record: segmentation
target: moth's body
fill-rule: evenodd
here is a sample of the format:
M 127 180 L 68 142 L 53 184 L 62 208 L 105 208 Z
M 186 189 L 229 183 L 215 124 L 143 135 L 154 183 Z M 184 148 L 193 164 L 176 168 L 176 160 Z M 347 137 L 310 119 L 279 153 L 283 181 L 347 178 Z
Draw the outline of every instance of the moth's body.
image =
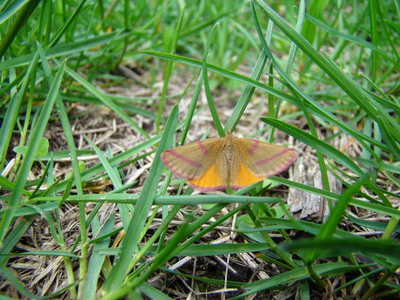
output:
M 232 178 L 232 174 L 235 174 L 237 170 L 237 159 L 236 161 L 237 152 L 234 146 L 234 139 L 232 135 L 229 135 L 229 138 L 221 139 L 222 143 L 222 151 L 219 152 L 219 160 L 217 156 L 216 162 L 216 168 L 222 176 L 224 185 L 229 186 L 230 179 Z
M 225 138 L 215 138 L 197 142 L 163 152 L 161 156 L 163 162 L 172 172 L 188 180 L 189 184 L 194 188 L 203 191 L 224 190 L 229 187 L 235 189 L 239 189 L 262 180 L 266 177 L 277 174 L 285 170 L 292 164 L 296 157 L 296 152 L 285 147 L 271 144 L 252 139 L 243 138 L 241 139 L 235 138 L 232 134 L 228 134 Z

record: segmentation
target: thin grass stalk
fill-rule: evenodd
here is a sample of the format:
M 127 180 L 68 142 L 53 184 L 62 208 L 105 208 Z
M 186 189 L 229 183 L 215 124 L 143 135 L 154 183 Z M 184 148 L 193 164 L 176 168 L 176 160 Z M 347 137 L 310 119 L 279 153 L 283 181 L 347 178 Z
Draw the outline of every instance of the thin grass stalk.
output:
M 11 26 L 7 32 L 0 45 L 0 59 L 2 58 L 11 45 L 13 41 L 16 37 L 19 31 L 23 28 L 25 24 L 29 19 L 31 14 L 33 13 L 40 1 L 41 0 L 30 0 L 20 9 L 18 13 Z
M 174 64 L 172 61 L 168 61 L 167 64 L 164 75 L 164 81 L 162 90 L 159 104 L 158 111 L 156 126 L 156 134 L 158 134 L 160 130 L 161 119 L 162 117 L 162 113 L 164 109 L 164 104 L 167 92 L 168 87 L 168 83 L 173 70 Z M 183 20 L 186 5 L 184 5 L 180 15 L 180 17 L 177 24 L 175 29 L 173 38 L 169 51 L 171 54 L 175 53 L 177 46 L 179 36 L 181 32 Z
M 290 74 L 298 48 L 295 43 L 292 42 L 290 46 L 288 61 L 284 70 L 285 74 Z M 298 21 L 296 25 L 296 32 L 302 32 L 304 23 L 305 5 L 305 1 L 301 0 L 299 10 L 299 14 Z M 278 118 L 282 99 L 278 98 L 276 102 L 276 108 L 270 108 L 271 110 L 269 114 L 270 117 Z M 274 134 L 275 128 L 271 126 L 271 131 L 269 137 L 268 142 L 272 143 L 274 138 Z M 280 91 L 283 92 L 285 88 L 285 84 L 281 84 Z M 270 74 L 274 73 L 273 72 L 272 64 L 270 68 Z M 270 44 L 270 40 L 266 40 L 266 44 Z M 274 24 L 270 19 L 268 24 Z M 272 32 L 271 35 L 272 37 Z M 271 80 L 273 83 L 272 79 Z
M 218 29 L 219 24 L 218 23 L 213 26 L 213 27 L 208 38 L 206 46 L 204 52 L 202 64 L 203 69 L 203 73 L 204 87 L 209 108 L 215 125 L 218 133 L 220 137 L 224 137 L 225 136 L 225 132 L 223 128 L 220 120 L 214 103 L 212 97 L 209 85 L 207 67 L 207 60 L 209 53 L 210 47 L 216 33 L 217 27 Z
M 21 167 L 18 172 L 14 190 L 11 195 L 8 205 L 9 210 L 6 210 L 0 224 L 0 243 L 2 243 L 4 239 L 9 227 L 21 196 L 25 183 L 27 177 L 34 159 L 34 156 L 39 145 L 40 138 L 43 134 L 46 125 L 60 85 L 65 65 L 65 60 L 60 68 L 50 89 L 50 91 L 39 118 L 37 126 L 32 133 L 29 143 L 27 154 L 24 158 Z
M 289 253 L 287 252 L 282 251 L 279 247 L 266 232 L 262 231 L 263 232 L 260 232 L 263 237 L 270 246 L 273 251 L 277 253 L 287 265 L 294 269 L 298 268 L 298 267 L 289 256 Z M 255 226 L 258 227 L 262 227 L 261 223 L 254 214 L 250 207 L 246 206 L 248 207 L 245 207 L 246 211 L 252 220 Z
M 160 177 L 163 171 L 164 167 L 161 163 L 160 155 L 172 142 L 174 132 L 173 128 L 177 127 L 176 126 L 178 115 L 178 107 L 175 106 L 167 122 L 163 136 L 158 147 L 157 152 L 152 167 L 143 187 L 143 190 L 139 198 L 130 222 L 129 226 L 126 231 L 124 246 L 121 251 L 121 254 L 118 262 L 112 270 L 109 277 L 106 281 L 103 290 L 107 293 L 114 292 L 118 290 L 126 276 L 130 262 L 134 253 L 138 251 L 138 245 L 140 241 L 141 230 L 146 220 L 148 212 L 153 202 Z
M 75 145 L 66 110 L 59 94 L 56 97 L 55 102 L 64 131 L 72 160 L 73 176 L 75 180 L 76 189 L 79 196 L 83 196 L 83 188 L 81 182 L 79 167 L 79 163 L 77 157 Z M 82 247 L 81 248 L 81 253 L 79 274 L 80 282 L 80 290 L 82 291 L 87 270 L 87 255 L 88 251 L 86 243 L 86 231 L 85 208 L 85 204 L 80 203 L 79 206 L 81 226 L 81 232 L 80 239 Z M 77 296 L 75 288 L 72 284 L 74 282 L 74 278 L 71 264 L 69 258 L 65 259 L 65 264 L 67 271 L 67 276 L 71 285 L 70 292 L 71 297 L 75 297 L 79 296 L 79 289 Z M 49 83 L 52 81 L 52 76 L 49 64 L 47 62 L 45 53 L 38 43 L 39 53 L 42 59 L 43 67 Z M 85 224 L 81 224 L 84 219 Z M 83 211 L 83 218 L 82 215 L 82 209 Z

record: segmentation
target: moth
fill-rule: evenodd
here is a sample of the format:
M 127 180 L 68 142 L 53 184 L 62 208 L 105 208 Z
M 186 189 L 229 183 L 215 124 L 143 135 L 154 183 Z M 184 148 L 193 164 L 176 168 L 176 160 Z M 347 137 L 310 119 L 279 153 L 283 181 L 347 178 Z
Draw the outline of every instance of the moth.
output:
M 166 167 L 171 170 L 174 174 L 186 179 L 189 185 L 195 189 L 204 192 L 215 191 L 219 190 L 224 191 L 228 188 L 235 189 L 239 189 L 260 181 L 267 177 L 278 174 L 286 170 L 295 160 L 297 155 L 295 151 L 286 147 L 259 141 L 254 139 L 246 138 L 235 138 L 229 131 L 224 138 L 212 138 L 196 142 L 165 151 L 161 154 L 161 158 Z

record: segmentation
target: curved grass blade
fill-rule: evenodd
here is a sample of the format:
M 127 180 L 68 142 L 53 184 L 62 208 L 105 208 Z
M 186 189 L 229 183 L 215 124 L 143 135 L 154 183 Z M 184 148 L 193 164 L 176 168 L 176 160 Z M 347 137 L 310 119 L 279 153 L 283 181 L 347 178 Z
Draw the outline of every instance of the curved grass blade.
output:
M 38 120 L 37 125 L 32 132 L 28 142 L 28 155 L 25 156 L 16 178 L 15 188 L 12 192 L 7 206 L 10 210 L 6 210 L 0 224 L 0 244 L 2 243 L 7 232 L 15 211 L 17 209 L 19 200 L 22 194 L 22 191 L 25 185 L 26 179 L 29 173 L 34 160 L 34 155 L 39 147 L 40 137 L 42 137 L 53 107 L 55 101 L 58 94 L 61 82 L 63 77 L 66 61 L 64 61 L 61 65 L 52 84 L 47 98 L 44 104 Z
M 116 104 L 110 99 L 102 93 L 97 89 L 90 83 L 77 73 L 70 68 L 66 66 L 66 72 L 78 82 L 84 86 L 88 91 L 94 95 L 100 100 L 104 103 L 103 104 L 109 107 L 119 115 L 123 119 L 128 123 L 131 125 L 143 135 L 147 138 L 151 138 L 150 137 L 145 130 L 144 130 L 137 124 Z
M 239 299 L 243 297 L 260 291 L 265 290 L 305 279 L 311 278 L 308 272 L 308 270 L 304 267 L 289 271 L 288 271 L 267 279 L 261 280 L 246 284 L 241 287 L 244 289 L 248 289 L 249 291 L 242 294 L 240 296 L 231 298 L 232 299 Z M 335 263 L 329 263 L 317 265 L 314 266 L 317 273 L 322 276 L 333 272 L 338 273 L 342 272 L 343 273 L 352 271 L 357 270 L 361 268 L 360 266 L 352 266 L 347 263 L 341 262 L 337 262 Z
M 33 57 L 27 70 L 25 73 L 24 78 L 17 94 L 15 95 L 6 111 L 0 130 L 0 137 L 1 135 L 0 144 L 0 157 L 5 157 L 5 152 L 8 148 L 10 143 L 12 132 L 16 125 L 16 121 L 18 116 L 20 112 L 20 107 L 23 99 L 26 93 L 27 86 L 31 76 L 33 76 L 36 64 L 39 58 L 38 50 Z M 0 166 L 3 170 L 4 161 L 1 161 Z
M 138 33 L 135 31 L 125 31 L 125 29 L 112 33 L 81 40 L 72 43 L 66 44 L 60 44 L 55 46 L 47 51 L 46 54 L 48 58 L 52 58 L 74 54 L 79 51 L 82 51 L 97 47 L 115 40 L 123 39 L 130 35 Z M 31 54 L 23 55 L 4 61 L 0 62 L 0 70 L 4 70 L 17 67 L 24 66 L 30 63 L 34 55 L 34 53 Z
M 210 111 L 215 125 L 220 137 L 224 137 L 225 133 L 217 112 L 215 105 L 213 101 L 209 85 L 208 77 L 207 72 L 207 58 L 208 56 L 211 43 L 216 33 L 217 27 L 218 29 L 219 24 L 218 23 L 213 26 L 209 38 L 208 38 L 203 57 L 202 62 L 204 86 L 207 100 Z
M 100 254 L 99 251 L 103 249 L 107 249 L 109 245 L 110 241 L 110 237 L 109 237 L 95 243 L 89 264 L 87 277 L 85 283 L 83 295 L 83 299 L 91 299 L 95 300 L 96 298 L 97 287 L 100 274 L 105 259 L 105 255 Z M 106 222 L 98 235 L 106 235 L 113 231 L 115 216 L 111 215 Z M 96 219 L 97 221 L 92 223 L 92 229 L 93 233 L 98 233 L 96 232 L 100 229 L 100 225 L 98 219 Z
M 316 18 L 312 16 L 308 13 L 306 13 L 305 16 L 307 20 L 313 23 L 325 31 L 328 32 L 334 36 L 336 36 L 348 41 L 355 43 L 370 49 L 374 51 L 378 52 L 387 59 L 392 62 L 395 63 L 395 62 L 392 57 L 391 57 L 384 51 L 380 49 L 376 46 L 363 39 L 353 35 L 344 33 L 336 30 L 333 28 L 321 22 Z M 295 9 L 297 9 L 296 6 Z
M 350 98 L 354 100 L 367 114 L 373 117 L 376 122 L 380 118 L 381 118 L 390 123 L 400 132 L 400 127 L 398 123 L 397 125 L 389 114 L 375 101 L 365 93 L 361 87 L 338 67 L 329 57 L 321 55 L 307 40 L 293 29 L 284 19 L 265 3 L 258 0 L 253 0 L 262 10 L 267 16 L 273 20 L 275 25 L 303 51 L 310 57 L 312 61 L 316 64 L 330 77 L 348 94 Z M 309 101 L 311 100 L 286 76 L 272 58 L 272 61 L 274 65 L 281 76 L 298 92 Z M 273 57 L 269 52 L 269 56 Z
M 164 169 L 160 156 L 163 151 L 170 147 L 173 139 L 178 118 L 178 108 L 176 105 L 173 109 L 167 122 L 158 148 L 148 176 L 144 184 L 142 193 L 140 195 L 129 225 L 126 231 L 125 241 L 122 248 L 120 257 L 118 262 L 111 272 L 110 275 L 106 281 L 103 290 L 106 292 L 113 292 L 117 290 L 121 287 L 122 283 L 126 276 L 130 262 L 134 253 L 138 251 L 138 246 L 142 232 L 143 227 L 147 218 L 148 212 L 154 200 L 161 175 Z
M 162 90 L 159 104 L 158 111 L 156 126 L 156 134 L 160 133 L 159 132 L 161 122 L 162 114 L 168 86 L 169 79 L 173 70 L 173 66 L 174 66 L 172 61 L 168 61 L 167 64 L 165 71 L 163 86 Z M 177 24 L 169 51 L 173 54 L 176 50 L 177 45 L 182 26 L 182 24 L 186 6 L 184 5 L 181 11 L 180 17 Z
M 269 117 L 261 117 L 260 119 L 264 122 L 283 131 L 313 148 L 322 153 L 328 157 L 341 164 L 345 166 L 354 172 L 361 177 L 365 174 L 364 173 L 354 162 L 354 161 L 337 149 L 312 135 L 305 132 L 293 126 L 279 120 L 274 119 Z
M 30 0 L 20 9 L 17 15 L 12 24 L 8 30 L 0 45 L 0 60 L 11 45 L 18 33 L 24 26 L 27 21 L 28 21 L 30 16 L 36 8 L 40 1 L 41 0 Z
M 316 115 L 338 127 L 353 137 L 357 138 L 357 140 L 364 140 L 386 151 L 389 149 L 384 144 L 366 135 L 350 126 L 322 107 L 310 97 L 297 88 L 296 91 L 302 95 L 310 103 L 305 103 L 304 105 L 311 115 Z M 284 100 L 296 106 L 301 107 L 301 106 L 298 102 L 298 98 L 296 98 L 251 78 L 231 71 L 212 64 L 207 64 L 207 68 L 223 76 L 240 81 L 258 88 Z M 194 59 L 155 51 L 142 51 L 142 52 L 150 55 L 167 59 L 201 68 L 202 66 L 202 62 Z
M 251 85 L 246 85 L 243 92 L 240 97 L 228 121 L 227 120 L 226 128 L 231 131 L 233 131 L 237 125 L 247 106 L 254 92 L 255 87 Z M 262 50 L 250 76 L 254 80 L 258 81 L 263 73 L 267 59 L 266 52 Z

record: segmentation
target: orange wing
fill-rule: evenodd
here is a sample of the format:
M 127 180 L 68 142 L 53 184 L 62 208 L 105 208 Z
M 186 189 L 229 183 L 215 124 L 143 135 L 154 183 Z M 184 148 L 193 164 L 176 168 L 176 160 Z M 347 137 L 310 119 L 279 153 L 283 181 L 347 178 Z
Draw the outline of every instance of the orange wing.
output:
M 240 189 L 260 181 L 264 179 L 264 177 L 262 176 L 257 176 L 250 170 L 241 162 L 239 168 L 239 170 L 235 178 L 233 179 L 233 183 L 231 184 L 231 188 L 236 189 Z
M 228 184 L 232 189 L 239 189 L 257 182 L 267 177 L 275 175 L 284 171 L 293 163 L 296 157 L 296 151 L 282 146 L 261 142 L 257 140 L 244 138 L 239 140 L 228 135 L 225 139 L 216 138 L 197 142 L 166 151 L 161 154 L 161 158 L 164 164 L 174 173 L 181 177 L 185 178 L 192 187 L 201 191 L 225 190 Z M 224 143 L 229 144 L 234 146 L 234 155 L 231 168 L 227 168 L 227 165 L 221 159 Z
M 206 191 L 225 190 L 226 190 L 226 185 L 224 185 L 223 174 L 220 174 L 219 169 L 216 161 L 206 172 L 201 178 L 197 179 L 188 180 L 188 183 L 194 188 L 198 190 L 206 192 Z

